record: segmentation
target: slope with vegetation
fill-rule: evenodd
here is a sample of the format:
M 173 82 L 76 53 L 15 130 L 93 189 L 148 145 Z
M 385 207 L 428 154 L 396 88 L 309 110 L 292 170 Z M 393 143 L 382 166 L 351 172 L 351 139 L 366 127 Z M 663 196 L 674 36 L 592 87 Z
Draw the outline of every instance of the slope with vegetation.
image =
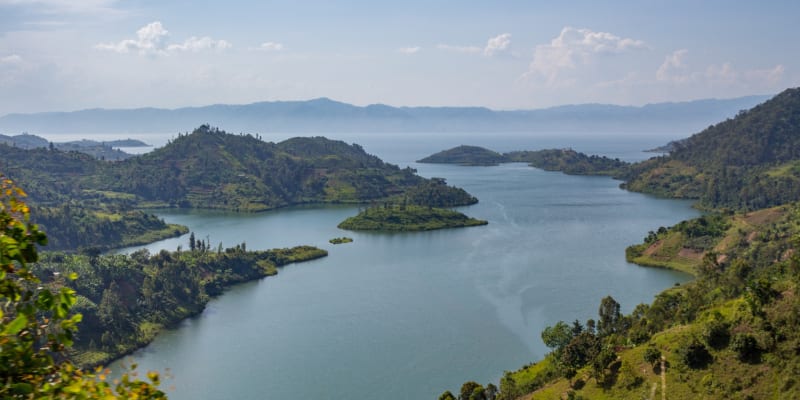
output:
M 773 98 L 749 110 L 740 112 L 736 117 L 714 125 L 687 139 L 675 143 L 670 154 L 633 165 L 623 177 L 627 182 L 624 186 L 631 190 L 678 198 L 698 199 L 701 206 L 711 208 L 760 209 L 800 199 L 800 88 L 786 90 Z
M 406 201 L 427 206 L 448 207 L 472 204 L 478 201 L 462 189 L 446 185 L 442 180 L 422 178 L 411 168 L 402 169 L 365 152 L 360 146 L 319 137 L 290 139 L 280 143 L 268 143 L 250 135 L 232 135 L 208 126 L 202 126 L 190 134 L 180 135 L 166 146 L 149 153 L 119 162 L 104 162 L 82 153 L 60 151 L 54 148 L 21 149 L 0 144 L 0 166 L 11 177 L 25 185 L 37 210 L 34 217 L 51 232 L 52 241 L 57 249 L 97 248 L 106 249 L 156 240 L 183 233 L 185 228 L 167 225 L 162 221 L 135 208 L 175 207 L 259 211 L 306 203 L 367 203 L 377 201 Z
M 436 153 L 417 161 L 420 163 L 429 163 L 454 164 L 476 166 L 492 166 L 508 162 L 507 156 L 482 147 L 474 146 L 462 145 Z
M 677 269 L 693 274 L 697 280 L 661 292 L 651 304 L 639 304 L 629 315 L 620 314 L 620 305 L 611 297 L 602 298 L 597 320 L 558 323 L 542 331 L 541 338 L 552 351 L 543 360 L 513 372 L 506 372 L 495 395 L 489 397 L 486 390 L 473 389 L 478 399 L 569 399 L 688 398 L 725 399 L 800 398 L 800 295 L 800 214 L 798 170 L 800 142 L 800 89 L 790 89 L 761 105 L 676 144 L 672 154 L 632 165 L 626 174 L 627 188 L 666 196 L 699 199 L 701 206 L 718 209 L 714 213 L 649 232 L 643 243 L 626 249 L 627 259 L 642 265 Z
M 474 146 L 461 146 L 448 149 L 419 160 L 420 163 L 454 164 L 472 166 L 493 166 L 501 163 L 518 162 L 524 162 L 533 167 L 549 171 L 558 171 L 574 175 L 596 175 L 617 176 L 625 174 L 629 164 L 618 159 L 613 159 L 603 156 L 589 155 L 570 149 L 550 149 L 531 151 L 514 151 L 501 154 L 485 148 Z
M 77 327 L 83 317 L 70 311 L 78 299 L 74 290 L 62 284 L 44 285 L 36 275 L 34 263 L 38 260 L 37 246 L 47 244 L 47 236 L 30 222 L 30 209 L 21 199 L 26 195 L 10 181 L 3 177 L 0 188 L 0 397 L 10 399 L 165 399 L 165 394 L 158 389 L 160 378 L 158 372 L 147 372 L 147 381 L 141 381 L 126 373 L 117 382 L 109 383 L 100 369 L 96 373 L 80 369 L 65 357 L 78 335 Z M 73 281 L 77 278 L 71 273 L 59 277 L 60 282 Z
M 398 232 L 419 231 L 486 225 L 487 221 L 475 219 L 453 210 L 438 208 L 424 207 L 413 205 L 388 205 L 367 208 L 354 217 L 349 217 L 337 226 L 342 229 L 354 230 Z

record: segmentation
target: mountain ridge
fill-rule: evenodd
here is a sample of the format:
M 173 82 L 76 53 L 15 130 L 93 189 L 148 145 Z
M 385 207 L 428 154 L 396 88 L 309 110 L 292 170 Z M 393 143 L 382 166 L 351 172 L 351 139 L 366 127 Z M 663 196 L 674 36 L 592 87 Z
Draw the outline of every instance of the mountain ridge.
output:
M 694 132 L 710 124 L 734 115 L 740 110 L 750 108 L 772 97 L 758 95 L 727 99 L 706 99 L 682 102 L 657 103 L 640 106 L 627 106 L 592 103 L 588 104 L 566 105 L 537 109 L 495 110 L 484 107 L 416 106 L 397 107 L 379 103 L 359 106 L 337 101 L 324 97 L 300 101 L 264 101 L 245 104 L 219 104 L 174 108 L 147 107 L 124 109 L 91 108 L 72 111 L 56 111 L 36 113 L 14 113 L 0 116 L 0 132 L 98 133 L 177 132 L 188 126 L 208 125 L 225 127 L 232 132 L 287 132 L 300 133 L 339 132 L 494 132 L 566 131 L 590 129 L 594 131 L 677 131 Z

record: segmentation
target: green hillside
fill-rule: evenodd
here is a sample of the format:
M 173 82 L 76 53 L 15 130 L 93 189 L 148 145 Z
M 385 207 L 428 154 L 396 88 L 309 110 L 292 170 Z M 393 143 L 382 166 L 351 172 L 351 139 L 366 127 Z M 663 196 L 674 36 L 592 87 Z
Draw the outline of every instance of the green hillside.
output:
M 749 110 L 740 112 L 736 117 L 712 126 L 697 134 L 676 144 L 673 151 L 667 156 L 655 158 L 632 166 L 627 174 L 623 176 L 627 182 L 624 186 L 631 190 L 678 198 L 698 199 L 702 207 L 713 208 L 758 209 L 777 205 L 800 199 L 800 88 L 786 90 L 768 101 Z
M 557 171 L 575 175 L 596 175 L 619 176 L 625 173 L 629 164 L 618 159 L 613 159 L 603 156 L 589 155 L 570 149 L 549 149 L 530 151 L 514 151 L 501 154 L 485 148 L 474 146 L 462 146 L 457 147 L 442 151 L 417 161 L 423 163 L 455 164 L 470 166 L 493 166 L 501 163 L 516 162 L 524 162 L 533 167 L 549 171 Z
M 342 229 L 361 231 L 374 231 L 399 232 L 422 231 L 450 228 L 486 225 L 487 221 L 475 219 L 456 211 L 439 208 L 424 207 L 411 205 L 406 206 L 398 205 L 387 205 L 383 207 L 372 207 L 360 212 L 356 216 L 348 218 L 337 226 Z
M 168 225 L 153 216 L 133 209 L 164 208 L 169 207 L 259 211 L 306 203 L 367 203 L 381 201 L 405 202 L 422 206 L 449 207 L 472 204 L 478 201 L 462 189 L 449 186 L 441 178 L 426 179 L 417 175 L 415 170 L 386 163 L 357 146 L 321 137 L 295 138 L 279 143 L 265 142 L 251 135 L 233 135 L 205 125 L 188 134 L 181 134 L 167 145 L 146 154 L 117 162 L 100 161 L 82 153 L 43 148 L 27 150 L 0 144 L 0 167 L 5 174 L 27 189 L 33 207 L 38 208 L 33 217 L 47 229 L 53 249 L 75 250 L 81 248 L 107 249 L 152 241 L 184 233 L 186 228 Z
M 453 164 L 477 166 L 491 166 L 500 164 L 508 161 L 507 157 L 494 151 L 481 147 L 475 146 L 461 145 L 429 156 L 417 161 L 421 163 L 434 163 Z

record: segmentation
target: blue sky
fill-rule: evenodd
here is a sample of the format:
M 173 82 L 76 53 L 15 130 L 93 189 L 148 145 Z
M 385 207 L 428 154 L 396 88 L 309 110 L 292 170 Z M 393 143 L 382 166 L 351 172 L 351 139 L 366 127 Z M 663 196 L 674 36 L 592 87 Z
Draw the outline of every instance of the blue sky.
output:
M 356 104 L 484 106 L 497 109 L 517 109 L 592 102 L 640 105 L 648 103 L 775 93 L 800 84 L 800 45 L 797 18 L 800 14 L 800 2 L 661 1 L 571 2 L 535 1 L 229 1 L 221 2 L 78 0 L 0 0 L 0 114 L 92 108 L 168 107 L 325 97 Z

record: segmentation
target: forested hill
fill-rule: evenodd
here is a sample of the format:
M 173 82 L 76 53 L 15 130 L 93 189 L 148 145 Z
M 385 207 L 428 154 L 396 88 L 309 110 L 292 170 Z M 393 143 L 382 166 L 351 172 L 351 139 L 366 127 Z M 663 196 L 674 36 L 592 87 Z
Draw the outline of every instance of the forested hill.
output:
M 703 206 L 716 208 L 725 207 L 752 209 L 767 207 L 800 199 L 800 88 L 786 90 L 768 101 L 749 110 L 740 112 L 736 117 L 709 127 L 684 141 L 678 142 L 669 156 L 655 158 L 633 166 L 626 177 L 628 189 L 673 197 L 699 199 Z
M 417 194 L 421 190 L 436 190 L 438 197 L 446 197 L 454 206 L 475 203 L 475 199 L 462 190 L 439 184 L 418 176 L 412 168 L 402 169 L 365 152 L 362 147 L 320 137 L 291 139 L 277 144 L 263 141 L 250 135 L 233 135 L 205 125 L 186 135 L 180 135 L 165 146 L 144 155 L 118 162 L 101 162 L 80 154 L 41 149 L 29 150 L 0 147 L 7 174 L 28 189 L 34 203 L 51 205 L 68 200 L 86 200 L 140 207 L 182 207 L 258 211 L 296 204 L 348 202 L 361 203 Z

